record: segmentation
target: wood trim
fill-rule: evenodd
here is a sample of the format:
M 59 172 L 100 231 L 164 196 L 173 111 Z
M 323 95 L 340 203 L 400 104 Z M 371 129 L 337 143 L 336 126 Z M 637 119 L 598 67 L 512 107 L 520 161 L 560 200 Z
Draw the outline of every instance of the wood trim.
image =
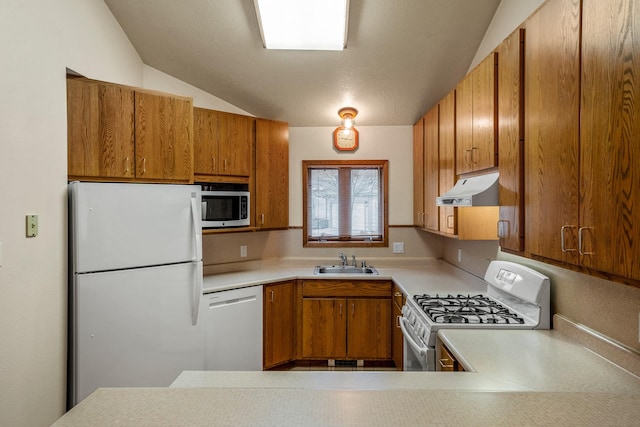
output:
M 389 192 L 388 187 L 389 173 L 388 168 L 389 164 L 389 160 L 302 160 L 303 200 L 303 247 L 388 247 L 388 204 Z M 338 168 L 345 167 L 381 168 L 382 172 L 382 184 L 383 202 L 381 224 L 378 225 L 382 231 L 382 240 L 367 242 L 361 242 L 352 240 L 348 241 L 332 240 L 334 241 L 310 241 L 308 238 L 308 195 L 307 189 L 309 184 L 308 179 L 309 169 L 315 166 L 322 166 Z M 344 226 L 343 222 L 340 226 Z

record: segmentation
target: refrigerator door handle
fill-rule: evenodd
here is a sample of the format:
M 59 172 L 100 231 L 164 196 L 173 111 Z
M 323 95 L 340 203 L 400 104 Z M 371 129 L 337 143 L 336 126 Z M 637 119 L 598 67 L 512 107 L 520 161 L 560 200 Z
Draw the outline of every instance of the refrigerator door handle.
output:
M 197 199 L 197 193 L 191 193 L 191 210 L 193 226 L 193 235 L 195 247 L 195 253 L 193 261 L 198 261 L 202 260 L 202 235 L 202 231 L 200 219 L 201 214 L 198 210 L 199 205 Z
M 201 300 L 203 288 L 203 265 L 201 260 L 197 262 L 193 262 L 195 269 L 194 292 L 193 298 L 192 313 L 192 325 L 195 326 L 198 321 L 199 311 Z

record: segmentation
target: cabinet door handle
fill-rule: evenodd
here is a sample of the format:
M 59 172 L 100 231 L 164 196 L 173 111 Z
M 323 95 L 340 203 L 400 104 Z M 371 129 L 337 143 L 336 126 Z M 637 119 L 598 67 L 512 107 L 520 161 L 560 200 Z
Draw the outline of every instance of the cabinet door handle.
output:
M 228 164 L 227 159 L 226 157 L 224 160 L 224 170 L 226 173 L 227 169 L 227 162 Z
M 578 230 L 578 251 L 580 255 L 593 255 L 596 253 L 594 252 L 584 252 L 583 249 L 583 231 L 586 229 L 591 229 L 591 227 L 580 227 Z
M 453 363 L 449 364 L 446 363 L 449 362 L 447 359 L 439 359 L 439 363 L 442 368 L 454 368 L 454 364 Z
M 447 228 L 452 229 L 455 227 L 453 226 L 454 220 L 454 215 L 447 215 L 447 222 L 446 224 Z
M 124 158 L 124 163 L 125 169 L 124 167 L 124 172 L 128 174 L 129 172 L 129 158 L 128 156 Z
M 270 292 L 270 302 L 273 303 L 274 301 L 274 292 L 272 289 Z
M 476 158 L 477 157 L 473 154 L 480 148 L 476 147 L 472 147 L 471 152 L 471 164 L 475 164 L 477 163 Z
M 212 163 L 212 172 L 215 172 L 216 168 L 215 161 L 215 157 L 213 156 L 211 157 Z
M 339 313 L 342 318 L 343 309 L 343 305 L 341 302 L 339 305 Z
M 574 248 L 566 248 L 565 239 L 565 230 L 571 228 L 576 228 L 576 226 L 572 225 L 565 225 L 561 227 L 561 248 L 562 252 L 566 253 L 567 252 L 573 252 L 577 250 Z
M 261 215 L 261 224 L 264 225 L 265 221 L 265 215 L 263 212 Z
M 397 317 L 396 315 L 396 328 L 401 328 L 400 324 L 400 320 L 402 316 L 398 315 Z
M 142 170 L 142 174 L 145 174 L 146 172 L 146 158 L 143 158 Z
M 469 159 L 472 155 L 471 151 L 470 149 L 466 149 L 464 153 L 464 164 L 469 165 L 471 164 L 471 161 Z M 469 153 L 469 157 L 468 155 Z
M 506 224 L 508 231 L 508 221 L 504 220 L 499 220 L 497 223 L 497 237 L 502 239 L 507 237 L 509 233 L 504 233 L 504 232 L 505 226 L 504 228 L 503 224 Z
M 352 303 L 352 316 L 355 316 L 355 303 Z

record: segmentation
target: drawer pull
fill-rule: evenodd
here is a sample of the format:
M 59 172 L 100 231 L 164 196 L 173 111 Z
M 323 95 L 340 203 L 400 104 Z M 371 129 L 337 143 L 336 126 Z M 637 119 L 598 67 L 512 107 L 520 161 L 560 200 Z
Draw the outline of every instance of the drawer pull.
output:
M 444 359 L 439 359 L 439 363 L 442 368 L 454 368 L 454 362 L 453 364 L 450 360 Z M 447 364 L 447 362 L 451 362 L 451 364 Z

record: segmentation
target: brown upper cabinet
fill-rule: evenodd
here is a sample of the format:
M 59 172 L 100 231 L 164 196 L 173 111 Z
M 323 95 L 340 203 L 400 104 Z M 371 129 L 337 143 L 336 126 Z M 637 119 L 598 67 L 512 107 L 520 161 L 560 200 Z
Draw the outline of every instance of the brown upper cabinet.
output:
M 424 204 L 424 117 L 421 117 L 413 126 L 413 196 L 414 218 L 413 222 L 415 227 L 424 228 L 425 219 Z
M 247 182 L 252 175 L 255 119 L 252 117 L 194 107 L 193 111 L 194 121 L 194 167 L 197 181 L 228 181 Z
M 526 21 L 525 71 L 524 75 L 525 89 L 525 217 L 525 247 L 528 254 L 578 265 L 580 258 L 578 248 L 579 178 L 580 40 L 580 0 L 550 0 Z M 610 207 L 602 206 L 607 212 L 611 213 Z
M 524 116 L 523 96 L 524 84 L 522 80 L 524 71 L 523 67 L 525 35 L 524 29 L 518 29 L 500 44 L 497 49 L 499 61 L 498 66 L 498 103 L 499 177 L 499 208 L 498 235 L 501 248 L 519 253 L 524 250 L 524 181 Z
M 439 105 L 435 105 L 424 117 L 424 173 L 423 175 L 424 183 L 423 187 L 424 191 L 424 229 L 432 231 L 439 231 L 439 209 L 435 202 L 439 194 Z
M 288 152 L 289 128 L 286 122 L 261 119 L 256 119 L 256 173 L 255 177 L 256 199 L 255 203 L 256 221 L 257 226 L 263 229 L 287 228 L 289 224 L 289 206 L 288 202 L 289 196 Z
M 497 89 L 496 80 L 498 56 L 493 52 L 468 74 L 456 87 L 456 174 L 462 174 L 490 168 L 497 166 L 497 144 L 496 129 L 497 123 L 496 116 L 497 110 L 496 105 Z
M 67 81 L 68 159 L 68 174 L 70 179 L 125 181 L 178 182 L 193 182 L 193 142 L 192 102 L 191 98 L 177 96 L 86 79 L 69 77 Z
M 450 92 L 440 101 L 439 120 L 439 184 L 438 195 L 442 195 L 451 189 L 455 184 L 456 180 L 455 157 L 456 129 L 456 90 Z M 457 234 L 457 208 L 450 206 L 439 206 L 439 230 L 446 235 L 453 236 Z
M 636 286 L 640 277 L 640 228 L 635 223 L 640 216 L 640 187 L 633 167 L 640 162 L 640 83 L 640 58 L 635 58 L 640 50 L 640 41 L 630 35 L 640 31 L 640 1 L 614 0 L 604 2 L 590 0 L 550 0 L 526 22 L 527 39 L 525 65 L 526 141 L 526 249 L 531 256 L 554 260 L 587 268 L 618 280 L 631 279 Z
M 496 240 L 496 223 L 498 219 L 498 206 L 468 208 L 436 205 L 436 197 L 445 193 L 454 186 L 456 179 L 455 154 L 456 138 L 456 91 L 451 91 L 414 126 L 414 156 L 421 151 L 417 147 L 420 134 L 423 138 L 423 144 L 421 144 L 422 156 L 418 162 L 414 159 L 414 183 L 423 178 L 418 184 L 422 189 L 422 229 L 438 234 L 463 240 Z M 416 198 L 414 193 L 414 205 L 417 205 Z M 413 210 L 419 210 L 419 206 Z
M 637 36 L 640 32 L 640 0 L 611 0 L 605 1 L 583 0 L 582 18 L 580 150 L 580 193 L 579 222 L 570 231 L 578 236 L 577 248 L 581 264 L 590 268 L 624 277 L 640 280 L 640 223 L 640 179 L 636 173 L 640 164 L 640 40 Z

